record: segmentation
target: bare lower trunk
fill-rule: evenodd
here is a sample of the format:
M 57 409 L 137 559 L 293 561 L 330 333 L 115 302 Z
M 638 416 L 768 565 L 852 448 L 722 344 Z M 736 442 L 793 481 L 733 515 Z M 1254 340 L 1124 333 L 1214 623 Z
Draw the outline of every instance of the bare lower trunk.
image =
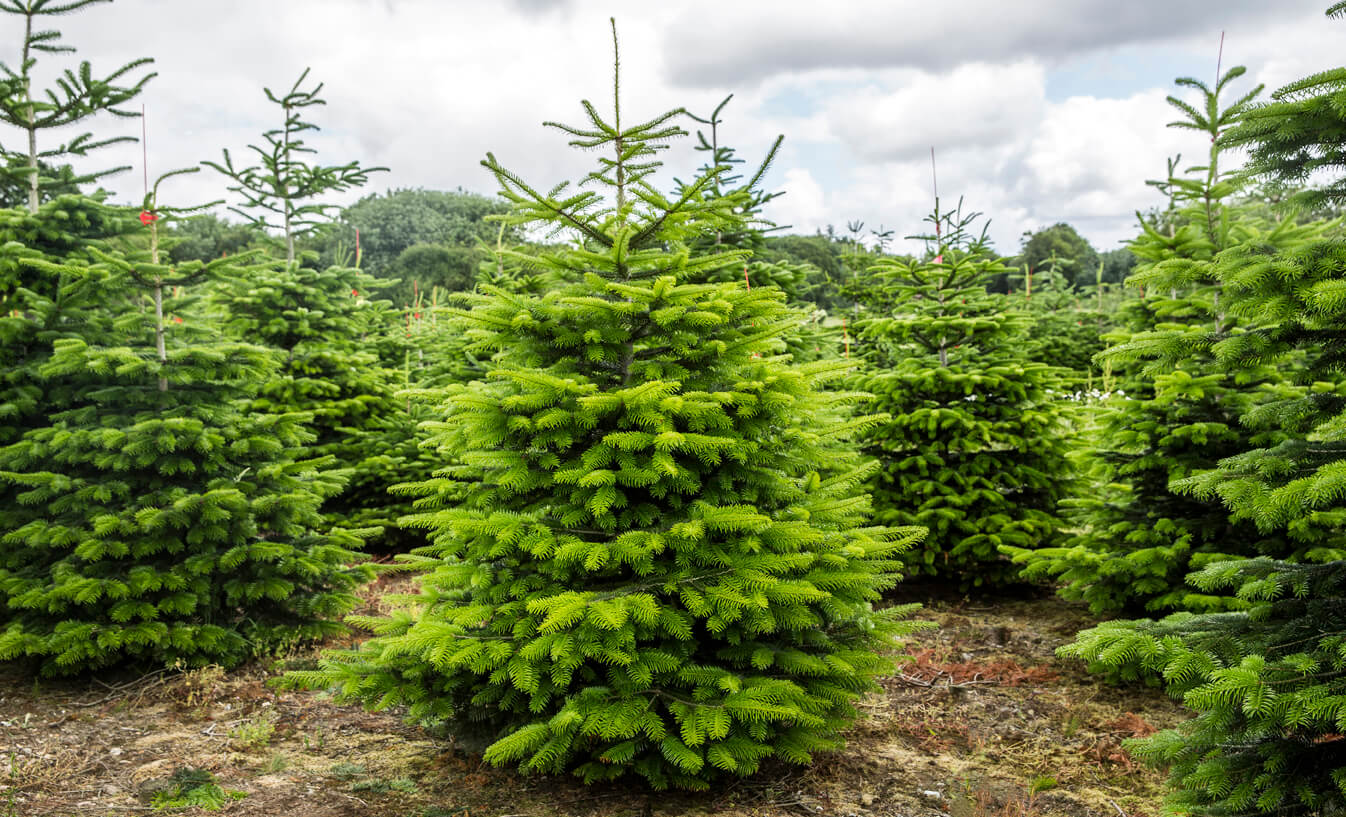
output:
M 154 292 L 155 316 L 155 333 L 156 349 L 161 365 L 167 363 L 163 305 L 163 286 L 161 281 L 156 281 Z M 167 391 L 168 387 L 167 378 L 161 374 L 158 384 L 160 391 Z
M 29 106 L 28 113 L 30 128 L 28 132 L 29 150 L 28 158 L 29 178 L 29 197 L 28 202 L 30 213 L 37 214 L 40 204 L 36 135 L 36 129 L 31 127 L 33 122 L 34 114 L 33 108 Z
M 163 303 L 163 281 L 159 277 L 155 282 L 154 294 L 155 314 L 155 333 L 156 351 L 162 367 L 167 363 L 165 331 Z M 157 265 L 159 261 L 159 239 L 157 231 L 157 222 L 151 221 L 150 226 L 151 241 L 150 246 L 151 262 Z M 162 373 L 158 381 L 159 391 L 168 391 L 168 380 Z
M 295 259 L 295 245 L 290 216 L 289 212 L 288 199 L 285 203 L 286 213 L 284 223 L 287 257 L 287 263 L 293 263 Z

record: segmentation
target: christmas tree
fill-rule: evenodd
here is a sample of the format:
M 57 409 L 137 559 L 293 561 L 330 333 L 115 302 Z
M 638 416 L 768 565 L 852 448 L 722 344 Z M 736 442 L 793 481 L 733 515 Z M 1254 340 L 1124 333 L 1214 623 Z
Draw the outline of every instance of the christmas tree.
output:
M 935 232 L 920 237 L 930 245 L 923 259 L 882 258 L 874 267 L 869 298 L 885 310 L 861 324 L 858 336 L 868 370 L 857 382 L 876 397 L 874 406 L 893 418 L 866 434 L 866 451 L 883 463 L 872 489 L 880 523 L 925 526 L 931 531 L 922 548 L 907 554 L 912 571 L 954 578 L 968 586 L 1009 581 L 1017 573 L 999 551 L 1002 546 L 1033 547 L 1053 540 L 1060 525 L 1055 506 L 1068 489 L 1069 473 L 1059 396 L 1062 381 L 1058 370 L 1027 358 L 1024 315 L 1006 310 L 1003 299 L 986 292 L 986 282 L 1007 269 L 990 250 L 985 232 L 971 232 L 980 214 L 938 210 L 930 218 Z
M 396 398 L 399 374 L 381 364 L 378 344 L 397 321 L 389 303 L 377 296 L 392 283 L 363 273 L 350 253 L 334 265 L 314 269 L 312 257 L 299 258 L 296 241 L 329 224 L 337 207 L 323 197 L 364 185 L 369 174 L 386 168 L 363 168 L 357 161 L 331 167 L 308 160 L 318 151 L 304 142 L 304 135 L 319 129 L 304 117 L 307 109 L 327 104 L 321 96 L 322 83 L 306 88 L 307 68 L 288 92 L 278 94 L 265 88 L 266 97 L 283 110 L 283 127 L 263 133 L 264 146 L 249 146 L 258 164 L 239 168 L 227 150 L 221 163 L 203 162 L 234 182 L 228 189 L 242 197 L 243 206 L 230 208 L 256 228 L 282 231 L 288 265 L 259 273 L 220 276 L 210 298 L 224 317 L 225 330 L 235 338 L 274 348 L 280 360 L 279 374 L 262 388 L 251 408 L 280 415 L 301 411 L 312 417 L 313 454 L 329 458 L 346 471 L 347 486 L 323 506 L 332 521 L 368 535 L 378 528 L 383 533 L 370 543 L 384 549 L 403 549 L 419 542 L 401 535 L 395 519 L 411 507 L 390 497 L 389 486 L 428 475 L 408 465 L 407 448 L 414 449 L 415 428 L 404 401 Z
M 1231 314 L 1249 322 L 1247 331 L 1217 334 L 1210 345 L 1218 361 L 1232 369 L 1272 362 L 1293 361 L 1306 388 L 1258 407 L 1244 419 L 1253 428 L 1279 428 L 1289 439 L 1234 456 L 1177 484 L 1177 489 L 1223 501 L 1235 520 L 1250 522 L 1264 535 L 1289 537 L 1321 564 L 1292 563 L 1264 558 L 1215 562 L 1189 579 L 1201 590 L 1234 590 L 1250 609 L 1220 614 L 1178 614 L 1162 621 L 1116 622 L 1085 632 L 1064 652 L 1120 674 L 1156 674 L 1199 715 L 1178 729 L 1161 732 L 1132 746 L 1143 757 L 1169 766 L 1179 790 L 1173 798 L 1173 810 L 1194 814 L 1330 815 L 1346 812 L 1346 773 L 1341 732 L 1346 731 L 1346 684 L 1342 656 L 1346 648 L 1340 625 L 1346 605 L 1346 573 L 1341 440 L 1346 424 L 1346 393 L 1338 377 L 1343 363 L 1339 329 L 1346 313 L 1346 242 L 1332 237 L 1284 251 L 1261 243 L 1223 252 L 1214 266 Z M 1318 83 L 1310 96 L 1300 82 L 1278 92 L 1260 112 L 1277 109 L 1282 134 L 1320 125 L 1325 110 L 1341 111 L 1342 84 Z M 1227 135 L 1228 144 L 1253 143 L 1267 171 L 1282 172 L 1275 159 L 1293 159 L 1297 151 L 1319 151 L 1310 140 L 1286 144 L 1264 134 L 1268 118 L 1261 113 Z M 1340 179 L 1319 190 L 1323 201 L 1343 202 Z M 1320 131 L 1331 151 L 1343 117 L 1333 113 L 1334 127 Z M 1328 13 L 1346 13 L 1346 4 L 1337 4 Z
M 0 659 L 34 661 L 44 674 L 75 673 L 114 664 L 165 665 L 235 664 L 262 649 L 340 631 L 333 619 L 354 606 L 353 588 L 368 571 L 347 565 L 357 559 L 358 537 L 321 531 L 318 505 L 341 484 L 293 456 L 309 439 L 302 414 L 259 416 L 237 408 L 272 372 L 271 356 L 259 347 L 219 341 L 206 329 L 172 319 L 163 309 L 163 286 L 189 284 L 239 262 L 229 259 L 170 267 L 159 256 L 157 222 L 176 214 L 147 198 L 149 251 L 123 255 L 68 239 L 65 255 L 12 240 L 65 222 L 64 199 L 43 206 L 35 217 L 6 211 L 7 241 L 0 241 L 0 267 L 19 273 L 9 295 L 21 304 L 14 313 L 5 302 L 6 336 L 28 336 L 13 364 L 36 373 L 44 394 L 40 413 L 24 412 L 24 424 L 0 450 Z M 259 275 L 267 265 L 244 264 L 233 273 Z M 143 297 L 154 300 L 154 311 L 134 308 Z
M 843 441 L 876 419 L 844 417 L 856 396 L 823 392 L 817 385 L 844 372 L 842 364 L 794 365 L 776 353 L 798 318 L 772 289 L 683 282 L 724 266 L 742 267 L 742 250 L 690 250 L 692 242 L 744 228 L 737 201 L 708 194 L 721 170 L 713 169 L 666 197 L 650 181 L 679 110 L 629 125 L 614 81 L 614 110 L 609 119 L 586 101 L 587 126 L 556 125 L 580 148 L 607 149 L 586 181 L 600 190 L 539 192 L 490 156 L 484 162 L 513 206 L 510 223 L 569 229 L 573 242 L 541 251 L 533 262 L 571 275 L 579 283 L 534 296 L 486 286 L 459 315 L 490 368 L 488 382 L 453 395 L 436 442 L 461 461 L 421 491 L 428 509 L 413 522 L 429 529 L 434 541 L 411 560 L 428 571 L 410 609 L 360 622 L 378 634 L 358 649 L 329 654 L 318 671 L 291 674 L 291 681 L 376 707 L 407 705 L 411 718 L 476 723 L 492 740 L 485 760 L 542 773 L 572 772 L 589 782 L 636 774 L 656 787 L 704 788 L 717 775 L 750 775 L 768 756 L 798 763 L 839 744 L 838 730 L 857 715 L 853 703 L 889 665 L 877 652 L 915 624 L 903 621 L 913 606 L 874 609 L 881 591 L 897 580 L 895 557 L 920 531 L 867 527 L 868 499 L 857 490 L 867 475 Z
M 1217 365 L 1207 345 L 1211 337 L 1240 330 L 1215 272 L 1215 260 L 1222 251 L 1253 244 L 1287 248 L 1303 241 L 1311 229 L 1287 223 L 1268 225 L 1226 202 L 1241 188 L 1238 174 L 1223 167 L 1225 145 L 1216 136 L 1236 125 L 1262 89 L 1258 86 L 1225 106 L 1219 97 L 1246 69 L 1237 66 L 1222 74 L 1213 87 L 1191 78 L 1176 83 L 1199 93 L 1197 106 L 1173 96 L 1168 100 L 1184 117 L 1170 126 L 1196 131 L 1211 142 L 1207 162 L 1158 186 L 1170 197 L 1164 222 L 1141 220 L 1143 232 L 1129 247 L 1140 260 L 1129 282 L 1146 294 L 1123 309 L 1132 331 L 1109 335 L 1115 343 L 1103 356 L 1118 388 L 1094 416 L 1093 446 L 1084 465 L 1099 488 L 1073 501 L 1072 524 L 1079 532 L 1065 546 L 1014 552 L 1028 576 L 1056 576 L 1066 598 L 1086 600 L 1096 614 L 1128 610 L 1213 610 L 1244 606 L 1236 597 L 1203 593 L 1183 581 L 1188 573 L 1215 559 L 1260 555 L 1291 556 L 1297 549 L 1282 538 L 1260 535 L 1250 524 L 1233 521 L 1221 503 L 1173 491 L 1169 484 L 1258 445 L 1276 442 L 1277 428 L 1246 429 L 1240 418 L 1287 386 L 1274 366 L 1250 365 L 1231 372 Z

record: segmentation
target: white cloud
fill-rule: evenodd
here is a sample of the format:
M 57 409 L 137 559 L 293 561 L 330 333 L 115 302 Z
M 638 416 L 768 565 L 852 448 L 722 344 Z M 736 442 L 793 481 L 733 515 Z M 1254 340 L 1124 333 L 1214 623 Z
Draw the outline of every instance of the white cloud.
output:
M 807 168 L 796 167 L 785 171 L 783 188 L 787 193 L 773 203 L 772 214 L 778 224 L 789 225 L 790 232 L 800 232 L 799 226 L 825 224 L 832 216 L 824 189 L 819 185 Z
M 940 151 L 975 147 L 990 148 L 1016 138 L 1021 131 L 1040 116 L 1044 103 L 1044 70 L 1037 64 L 1021 62 L 1008 65 L 966 64 L 944 74 L 904 71 L 887 80 L 886 87 L 871 83 L 846 94 L 838 94 L 826 102 L 826 112 L 835 134 L 862 161 L 924 158 L 933 146 Z

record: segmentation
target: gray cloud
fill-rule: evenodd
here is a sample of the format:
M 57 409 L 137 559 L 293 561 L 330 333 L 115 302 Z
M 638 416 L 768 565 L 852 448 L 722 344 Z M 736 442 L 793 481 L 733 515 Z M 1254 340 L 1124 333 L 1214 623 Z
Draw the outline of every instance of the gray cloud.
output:
M 847 2 L 823 10 L 817 3 L 782 0 L 767 13 L 754 4 L 684 3 L 680 17 L 667 27 L 665 55 L 670 80 L 685 87 L 739 85 L 757 82 L 779 73 L 831 69 L 871 69 L 907 67 L 938 73 L 968 61 L 1010 62 L 1027 58 L 1059 60 L 1101 48 L 1162 41 L 1323 10 L 1323 0 L 1224 0 L 1217 5 L 1208 0 L 1072 0 L 1066 4 L 1056 0 L 966 0 L 954 6 L 922 0 L 867 0 Z

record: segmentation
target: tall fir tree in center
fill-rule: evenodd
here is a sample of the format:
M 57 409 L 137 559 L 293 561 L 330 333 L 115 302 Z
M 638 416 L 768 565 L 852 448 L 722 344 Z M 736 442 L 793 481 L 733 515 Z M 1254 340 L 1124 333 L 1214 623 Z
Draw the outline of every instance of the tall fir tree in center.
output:
M 427 510 L 412 521 L 431 530 L 434 542 L 411 558 L 429 571 L 409 609 L 363 623 L 378 634 L 357 650 L 330 654 L 317 671 L 293 674 L 293 681 L 378 707 L 405 705 L 414 719 L 476 722 L 492 739 L 485 759 L 543 773 L 571 772 L 590 782 L 635 774 L 656 787 L 704 788 L 718 774 L 750 774 L 769 756 L 800 764 L 838 743 L 838 730 L 856 716 L 854 702 L 889 665 L 878 651 L 916 625 L 903 621 L 913 607 L 873 608 L 882 591 L 898 579 L 896 557 L 921 531 L 867 527 L 869 500 L 858 488 L 868 475 L 844 440 L 877 418 L 847 416 L 858 395 L 823 392 L 818 384 L 845 372 L 844 363 L 794 365 L 777 351 L 799 318 L 772 288 L 680 283 L 725 265 L 743 266 L 742 250 L 689 249 L 697 238 L 741 229 L 741 209 L 732 197 L 709 195 L 722 168 L 712 168 L 669 198 L 650 184 L 658 150 L 684 131 L 672 124 L 680 109 L 634 125 L 625 124 L 616 82 L 611 120 L 586 101 L 587 126 L 552 125 L 573 136 L 572 146 L 608 151 L 584 181 L 603 190 L 539 192 L 489 156 L 484 162 L 513 206 L 511 223 L 565 230 L 576 238 L 568 247 L 542 250 L 530 263 L 572 273 L 578 284 L 533 296 L 485 286 L 459 314 L 482 358 L 493 352 L 486 384 L 451 394 L 438 444 L 460 462 L 420 488 Z

